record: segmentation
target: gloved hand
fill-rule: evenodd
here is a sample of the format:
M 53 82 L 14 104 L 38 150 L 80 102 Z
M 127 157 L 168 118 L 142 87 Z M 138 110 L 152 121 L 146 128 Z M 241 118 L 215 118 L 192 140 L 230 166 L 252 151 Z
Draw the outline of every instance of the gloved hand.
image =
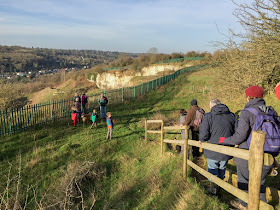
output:
M 220 137 L 219 144 L 222 143 L 223 143 L 223 141 L 227 138 L 225 137 Z

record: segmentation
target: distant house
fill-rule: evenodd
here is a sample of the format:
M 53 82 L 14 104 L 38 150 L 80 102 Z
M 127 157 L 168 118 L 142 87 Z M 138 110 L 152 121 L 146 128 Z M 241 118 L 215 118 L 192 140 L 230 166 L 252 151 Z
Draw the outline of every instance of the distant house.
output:
M 20 77 L 27 75 L 25 73 L 19 72 L 18 71 L 17 76 L 22 76 Z

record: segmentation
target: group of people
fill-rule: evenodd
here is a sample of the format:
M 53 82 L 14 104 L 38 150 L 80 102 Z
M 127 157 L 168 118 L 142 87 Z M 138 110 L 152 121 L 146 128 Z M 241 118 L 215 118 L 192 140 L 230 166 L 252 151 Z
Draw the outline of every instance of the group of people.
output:
M 76 92 L 73 101 L 73 105 L 71 108 L 72 111 L 71 114 L 72 123 L 68 123 L 68 126 L 74 125 L 74 128 L 78 122 L 79 123 L 81 118 L 84 119 L 87 117 L 92 121 L 91 130 L 93 126 L 97 127 L 98 115 L 96 109 L 92 109 L 94 110 L 92 112 L 87 114 L 87 111 L 86 106 L 88 102 L 88 98 L 86 94 L 84 92 L 81 97 Z M 113 129 L 114 126 L 111 114 L 110 112 L 106 113 L 106 107 L 108 103 L 108 100 L 106 96 L 102 93 L 98 99 L 98 103 L 100 107 L 100 119 L 106 119 L 107 128 L 108 128 L 106 139 L 112 139 Z
M 245 90 L 246 100 L 247 102 L 243 110 L 241 111 L 239 119 L 237 115 L 231 112 L 228 107 L 216 98 L 211 100 L 209 104 L 211 112 L 207 113 L 199 107 L 196 99 L 191 100 L 191 107 L 187 112 L 184 108 L 180 110 L 180 126 L 188 125 L 191 130 L 191 139 L 198 140 L 201 145 L 204 142 L 237 147 L 248 150 L 250 145 L 251 135 L 261 116 L 270 115 L 270 121 L 275 123 L 276 127 L 270 127 L 273 125 L 267 125 L 267 137 L 273 139 L 271 146 L 265 147 L 264 152 L 270 153 L 274 157 L 278 155 L 280 151 L 280 136 L 272 136 L 268 137 L 270 135 L 277 135 L 277 131 L 272 130 L 280 126 L 278 115 L 274 109 L 266 104 L 263 98 L 264 92 L 263 88 L 258 86 L 250 86 Z M 207 159 L 208 172 L 224 180 L 228 161 L 233 157 L 227 155 L 205 149 L 204 154 Z M 234 157 L 237 168 L 238 188 L 244 191 L 248 192 L 249 174 L 248 165 L 248 161 L 240 158 Z M 71 117 L 73 121 L 69 126 L 73 123 L 74 127 L 81 117 L 86 114 L 86 105 L 88 101 L 85 93 L 80 97 L 76 92 L 74 99 L 74 103 L 72 109 Z M 98 100 L 100 108 L 100 118 L 106 118 L 107 127 L 108 129 L 106 139 L 112 138 L 113 130 L 113 120 L 110 112 L 106 113 L 106 107 L 108 103 L 108 99 L 102 93 Z M 276 162 L 274 158 L 274 163 L 270 166 L 263 166 L 261 180 L 260 199 L 266 202 L 266 198 L 265 194 L 266 188 L 264 184 L 268 173 L 275 166 Z M 97 121 L 98 115 L 96 109 L 93 109 L 92 113 L 90 113 L 92 122 L 91 128 L 97 127 Z M 213 194 L 217 194 L 220 188 L 210 180 L 210 185 L 207 190 Z M 191 147 L 188 153 L 194 157 L 200 156 L 199 147 Z M 233 205 L 239 209 L 246 208 L 247 204 L 241 200 L 233 201 Z M 280 101 L 280 83 L 275 90 L 277 96 Z M 183 140 L 187 134 L 182 129 L 181 136 Z M 181 155 L 184 150 L 184 145 L 181 145 Z M 257 129 L 259 129 L 265 122 L 263 121 Z
M 275 158 L 280 152 L 280 138 L 278 130 L 280 124 L 279 121 L 278 115 L 274 109 L 266 104 L 263 98 L 264 92 L 263 88 L 258 86 L 250 86 L 245 90 L 246 100 L 247 102 L 239 117 L 230 111 L 229 108 L 218 99 L 212 99 L 209 104 L 211 111 L 205 114 L 203 110 L 197 105 L 197 100 L 193 99 L 191 102 L 191 108 L 187 113 L 183 108 L 180 112 L 180 125 L 187 125 L 191 127 L 192 139 L 197 140 L 201 143 L 206 142 L 214 144 L 218 144 L 237 147 L 248 150 L 250 145 L 252 131 L 257 129 L 254 126 L 258 125 L 259 130 L 264 123 L 271 123 L 265 125 L 267 134 L 266 141 L 270 141 L 270 145 L 264 147 L 264 152 L 270 153 Z M 225 179 L 225 173 L 228 161 L 233 157 L 208 150 L 204 150 L 204 154 L 207 159 L 208 172 L 222 179 Z M 249 173 L 248 166 L 248 161 L 240 158 L 234 157 L 237 168 L 238 188 L 244 191 L 248 192 Z M 260 199 L 266 202 L 266 198 L 265 194 L 266 188 L 264 184 L 268 173 L 277 164 L 274 158 L 274 163 L 270 166 L 263 166 L 261 180 Z M 233 206 L 239 209 L 246 209 L 247 205 L 243 200 L 237 200 L 232 202 Z M 210 181 L 210 185 L 207 190 L 212 194 L 218 194 L 219 187 Z M 192 156 L 195 157 L 199 155 L 199 149 L 192 147 Z M 270 121 L 259 123 L 260 119 L 265 118 L 262 116 L 269 116 Z M 275 91 L 280 101 L 280 84 Z M 182 129 L 182 139 L 185 139 L 185 134 Z

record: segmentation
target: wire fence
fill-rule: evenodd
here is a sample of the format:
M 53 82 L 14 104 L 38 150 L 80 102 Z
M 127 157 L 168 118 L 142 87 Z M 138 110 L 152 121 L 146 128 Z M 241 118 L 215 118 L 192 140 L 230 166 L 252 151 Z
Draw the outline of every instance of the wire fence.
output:
M 71 108 L 73 105 L 73 99 L 66 99 L 58 101 L 49 101 L 48 103 L 40 104 L 29 105 L 24 107 L 13 109 L 9 109 L 0 111 L 0 136 L 11 134 L 24 130 L 28 128 L 49 123 L 63 118 L 70 117 L 71 112 Z M 110 104 L 115 104 L 122 103 L 128 99 L 134 99 L 156 88 L 157 87 L 167 83 L 172 80 L 176 79 L 177 76 L 185 72 L 191 72 L 203 66 L 199 65 L 181 69 L 177 71 L 170 75 L 167 75 L 145 83 L 135 86 L 122 88 L 103 92 L 110 101 Z M 97 104 L 97 101 L 101 93 L 92 95 L 88 95 L 89 103 L 93 104 Z

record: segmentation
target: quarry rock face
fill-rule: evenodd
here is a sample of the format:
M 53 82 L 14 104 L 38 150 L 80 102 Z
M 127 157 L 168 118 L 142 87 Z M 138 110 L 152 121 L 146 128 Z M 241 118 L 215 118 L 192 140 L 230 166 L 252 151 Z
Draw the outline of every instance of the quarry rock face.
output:
M 159 77 L 164 76 L 159 74 L 164 73 L 164 75 L 170 74 L 182 68 L 190 66 L 188 65 L 182 66 L 180 65 L 174 65 L 168 64 L 166 65 L 153 65 L 148 67 L 144 67 L 141 71 L 131 71 L 127 70 L 123 71 L 110 71 L 102 73 L 97 74 L 96 79 L 96 84 L 98 88 L 103 89 L 116 89 L 124 87 L 134 86 L 135 84 L 131 80 L 135 77 L 143 77 L 154 76 L 158 75 Z
M 103 89 L 116 89 L 124 87 L 133 86 L 133 85 L 130 80 L 135 76 L 133 76 L 121 75 L 109 73 L 105 72 L 107 73 L 102 73 L 97 75 L 96 80 L 96 84 L 98 88 Z
M 154 66 L 144 67 L 141 71 L 143 76 L 152 76 L 157 75 L 157 74 L 162 72 L 171 71 L 172 73 L 180 69 L 181 68 L 183 67 L 179 65 L 152 65 Z

